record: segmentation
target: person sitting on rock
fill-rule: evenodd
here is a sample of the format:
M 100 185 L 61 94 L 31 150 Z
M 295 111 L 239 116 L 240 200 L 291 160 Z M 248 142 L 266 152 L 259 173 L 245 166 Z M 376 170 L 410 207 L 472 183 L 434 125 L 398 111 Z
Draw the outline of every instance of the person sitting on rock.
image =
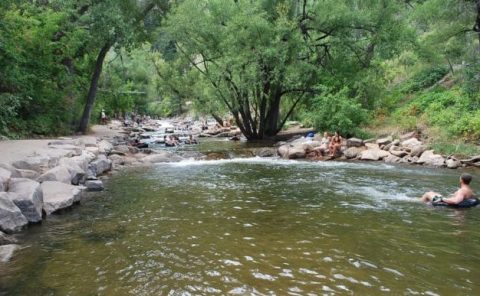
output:
M 318 157 L 321 157 L 327 154 L 329 148 L 329 144 L 331 140 L 331 138 L 328 132 L 324 132 L 322 139 L 320 141 L 321 145 L 318 147 L 314 149 L 317 154 Z
M 467 199 L 472 198 L 475 196 L 473 191 L 469 185 L 472 179 L 472 175 L 467 173 L 463 173 L 460 177 L 460 188 L 448 198 L 444 198 L 441 194 L 431 191 L 424 194 L 421 198 L 421 202 L 428 202 L 435 203 L 442 202 L 451 205 L 457 205 L 463 201 Z
M 343 140 L 338 131 L 336 131 L 334 135 L 331 139 L 329 143 L 329 149 L 328 147 L 330 154 L 328 154 L 332 157 L 335 157 L 340 151 L 340 150 L 342 143 Z

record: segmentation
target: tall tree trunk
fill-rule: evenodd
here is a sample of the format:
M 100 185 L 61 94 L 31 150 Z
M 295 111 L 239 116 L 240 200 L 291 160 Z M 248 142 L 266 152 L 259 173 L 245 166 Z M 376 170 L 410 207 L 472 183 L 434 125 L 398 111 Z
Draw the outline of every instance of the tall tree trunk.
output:
M 224 125 L 224 123 L 221 117 L 214 113 L 211 113 L 212 117 L 214 118 L 216 122 L 222 126 Z
M 106 56 L 112 45 L 108 41 L 101 49 L 97 57 L 94 72 L 91 79 L 89 91 L 87 96 L 87 100 L 84 109 L 82 117 L 80 122 L 79 131 L 84 134 L 86 133 L 91 115 L 92 110 L 94 105 L 98 88 L 98 84 L 103 68 L 103 64 Z
M 280 92 L 277 88 L 273 94 L 273 97 L 271 103 L 266 119 L 267 123 L 265 133 L 265 135 L 269 137 L 274 136 L 277 134 L 277 126 L 279 122 L 280 114 L 281 90 Z
M 477 0 L 476 3 L 476 13 L 477 11 L 476 21 L 473 29 L 476 33 L 477 31 L 479 41 L 479 45 L 478 49 L 480 54 L 480 0 Z

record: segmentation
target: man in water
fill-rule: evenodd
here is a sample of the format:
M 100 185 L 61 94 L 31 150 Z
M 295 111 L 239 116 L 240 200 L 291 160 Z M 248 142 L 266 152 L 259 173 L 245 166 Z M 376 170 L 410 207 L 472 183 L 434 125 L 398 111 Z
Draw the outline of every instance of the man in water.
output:
M 474 193 L 472 189 L 471 189 L 469 185 L 472 179 L 472 175 L 468 174 L 469 173 L 465 173 L 460 176 L 460 187 L 451 197 L 447 198 L 443 198 L 441 194 L 434 192 L 427 192 L 422 196 L 421 200 L 424 202 L 443 202 L 452 205 L 456 205 L 467 199 L 474 197 Z

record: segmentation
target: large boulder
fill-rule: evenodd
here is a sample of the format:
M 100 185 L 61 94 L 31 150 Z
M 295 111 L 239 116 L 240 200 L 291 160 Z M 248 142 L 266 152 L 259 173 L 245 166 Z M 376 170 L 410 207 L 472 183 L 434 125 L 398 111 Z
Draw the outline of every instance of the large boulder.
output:
M 9 164 L 4 163 L 0 163 L 0 168 L 2 168 L 10 172 L 11 174 L 11 178 L 19 178 L 20 176 L 18 169 Z
M 119 145 L 115 146 L 113 150 L 111 150 L 116 152 L 116 154 L 120 154 L 121 153 L 126 154 L 130 152 L 129 147 L 126 145 Z
M 423 164 L 432 166 L 441 167 L 445 165 L 445 159 L 442 155 L 436 154 L 435 155 L 433 150 L 426 150 L 420 157 L 417 161 L 418 164 Z
M 21 230 L 24 226 L 28 224 L 28 221 L 17 206 L 13 202 L 10 196 L 14 195 L 15 193 L 0 192 L 0 230 L 9 233 Z
M 411 148 L 411 155 L 414 156 L 420 157 L 424 151 L 425 152 L 427 149 L 428 148 L 424 145 L 418 145 Z
M 401 158 L 391 154 L 389 155 L 388 156 L 384 158 L 384 162 L 387 163 L 399 163 L 401 162 Z
M 11 195 L 10 198 L 21 211 L 28 221 L 33 223 L 40 222 L 42 219 L 43 195 L 40 184 L 37 182 L 29 179 L 19 178 L 12 178 L 9 183 L 9 192 L 17 193 L 15 195 Z
M 9 190 L 8 189 L 8 183 L 10 179 L 12 174 L 10 171 L 0 167 L 0 192 Z
M 79 195 L 81 191 L 79 187 L 55 181 L 47 181 L 40 184 L 43 192 L 43 208 L 46 214 L 49 215 L 56 211 L 72 206 L 74 202 L 80 201 L 80 197 Z
M 289 145 L 285 144 L 286 145 L 283 145 L 279 147 L 278 146 L 277 153 L 278 155 L 283 158 L 287 158 L 289 149 Z
M 86 147 L 85 150 L 86 151 L 93 154 L 95 157 L 99 155 L 100 153 L 100 151 L 98 147 Z
M 401 135 L 400 138 L 402 141 L 408 140 L 414 138 L 418 137 L 417 136 L 417 132 L 413 131 L 414 132 L 411 132 Z
M 37 181 L 41 183 L 47 181 L 55 181 L 62 182 L 68 184 L 72 183 L 71 182 L 71 174 L 67 167 L 61 165 L 53 168 L 49 170 L 43 174 L 39 177 L 38 177 Z
M 349 147 L 360 147 L 364 145 L 364 141 L 362 139 L 354 138 L 348 138 L 347 141 L 346 146 Z
M 87 181 L 86 181 L 85 185 L 88 191 L 100 191 L 104 190 L 104 186 L 102 181 L 100 180 L 89 180 Z
M 286 158 L 291 159 L 302 159 L 306 157 L 306 151 L 303 146 L 304 145 L 297 145 L 289 147 L 286 157 Z
M 376 142 L 379 146 L 386 145 L 387 145 L 393 142 L 393 138 L 392 136 L 388 136 L 388 137 L 377 139 Z
M 10 245 L 6 245 L 0 246 L 0 262 L 5 263 L 9 261 L 13 256 L 14 252 L 20 248 L 20 246 L 18 245 L 12 244 L 8 244 Z
M 95 137 L 90 136 L 86 136 L 81 138 L 81 143 L 86 147 L 96 147 L 97 145 L 97 138 Z
M 390 153 L 382 150 L 380 149 L 368 149 L 366 150 L 361 152 L 360 157 L 361 160 L 365 160 L 376 161 L 383 159 L 389 155 L 390 155 Z
M 69 144 L 63 144 L 61 145 L 49 145 L 49 148 L 54 149 L 61 149 L 69 151 L 71 151 L 71 155 L 76 156 L 81 154 L 83 149 L 81 147 Z
M 411 138 L 411 139 L 406 140 L 402 142 L 401 141 L 401 146 L 412 149 L 416 146 L 422 145 L 422 142 L 415 138 Z
M 69 158 L 62 158 L 60 161 L 60 165 L 65 167 L 69 170 L 70 176 L 71 184 L 76 185 L 83 184 L 85 180 L 86 176 L 86 170 L 81 167 L 81 166 L 85 165 L 81 158 L 81 156 L 76 156 L 80 158 L 79 159 Z M 87 164 L 87 169 L 88 167 L 88 162 Z
M 160 152 L 160 153 L 149 155 L 143 158 L 141 162 L 148 163 L 155 163 L 174 162 L 178 162 L 182 160 L 183 160 L 183 158 L 172 153 L 168 152 Z
M 23 170 L 30 170 L 35 171 L 40 173 L 48 169 L 50 160 L 48 157 L 44 156 L 32 156 L 25 158 L 25 159 L 13 162 L 12 164 L 15 168 Z
M 271 148 L 265 147 L 267 148 L 262 148 L 254 150 L 254 152 L 255 156 L 262 157 L 271 157 L 275 156 L 276 151 L 275 148 Z
M 103 140 L 98 143 L 99 153 L 104 154 L 108 154 L 113 150 L 113 146 L 110 142 Z
M 366 150 L 366 147 L 357 147 L 353 146 L 348 148 L 343 152 L 344 156 L 348 159 L 353 159 L 359 157 L 362 152 Z
M 112 166 L 112 161 L 108 159 L 105 157 L 99 157 L 98 159 L 90 163 L 88 169 L 89 170 L 94 174 L 92 175 L 98 176 L 106 172 L 111 170 Z
M 390 153 L 395 156 L 400 158 L 404 157 L 409 154 L 408 152 L 401 149 L 400 147 L 396 146 L 392 146 L 389 150 Z
M 40 176 L 40 173 L 37 172 L 32 170 L 24 170 L 18 169 L 17 171 L 19 174 L 20 175 L 16 178 L 25 178 L 35 180 Z
M 447 167 L 448 168 L 452 169 L 456 169 L 462 166 L 462 164 L 459 160 L 452 158 L 450 158 L 446 160 L 445 163 Z

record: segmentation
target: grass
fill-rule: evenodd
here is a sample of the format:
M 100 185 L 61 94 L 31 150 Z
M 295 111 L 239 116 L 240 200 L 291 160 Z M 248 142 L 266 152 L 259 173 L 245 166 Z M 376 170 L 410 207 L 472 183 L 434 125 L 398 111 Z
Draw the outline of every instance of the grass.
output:
M 437 153 L 444 155 L 452 155 L 461 158 L 467 158 L 474 155 L 480 155 L 480 146 L 472 144 L 464 143 L 457 143 L 435 142 L 437 143 L 432 143 L 428 146 L 432 149 Z

